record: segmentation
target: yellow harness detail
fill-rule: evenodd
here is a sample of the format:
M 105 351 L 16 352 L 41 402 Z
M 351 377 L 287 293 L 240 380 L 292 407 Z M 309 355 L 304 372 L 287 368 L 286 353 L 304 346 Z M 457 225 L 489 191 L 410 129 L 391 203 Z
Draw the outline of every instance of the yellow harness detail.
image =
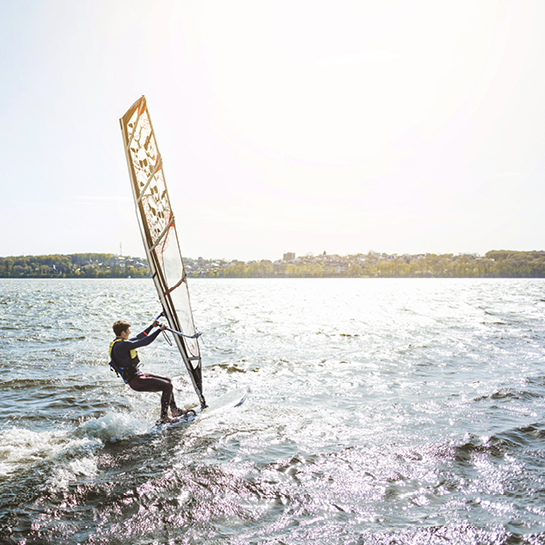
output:
M 123 341 L 125 339 L 119 338 L 115 338 L 110 344 L 109 350 L 110 360 L 110 365 L 115 372 L 122 377 L 125 382 L 127 383 L 138 374 L 137 367 L 140 362 L 136 348 L 129 351 L 130 361 L 129 366 L 125 367 L 122 367 L 118 365 L 113 356 L 113 349 L 116 343 Z

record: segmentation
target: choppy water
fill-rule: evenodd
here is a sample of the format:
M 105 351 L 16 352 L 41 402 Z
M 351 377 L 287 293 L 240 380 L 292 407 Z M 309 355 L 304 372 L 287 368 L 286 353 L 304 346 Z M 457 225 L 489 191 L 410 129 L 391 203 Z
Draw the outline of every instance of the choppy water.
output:
M 245 404 L 160 433 L 150 432 L 159 411 L 159 394 L 139 394 L 129 389 L 108 370 L 106 354 L 114 319 L 129 319 L 134 334 L 148 325 L 159 310 L 150 280 L 0 280 L 0 543 L 95 544 L 232 544 L 541 543 L 545 541 L 545 282 L 541 280 L 323 280 L 193 280 L 190 284 L 196 321 L 203 334 L 205 395 L 211 400 L 235 388 L 248 388 L 251 394 Z M 179 404 L 189 406 L 197 402 L 174 349 L 161 338 L 140 351 L 146 370 L 174 377 Z

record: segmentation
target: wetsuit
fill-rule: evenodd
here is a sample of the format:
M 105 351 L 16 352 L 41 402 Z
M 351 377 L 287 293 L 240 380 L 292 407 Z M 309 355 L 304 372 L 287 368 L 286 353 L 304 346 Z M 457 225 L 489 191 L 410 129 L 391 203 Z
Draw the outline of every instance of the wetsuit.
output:
M 150 334 L 153 324 L 136 336 L 128 340 L 124 340 L 119 337 L 112 341 L 110 348 L 110 355 L 113 361 L 121 372 L 123 379 L 133 390 L 143 392 L 162 392 L 161 403 L 161 418 L 167 417 L 169 405 L 172 411 L 177 409 L 173 394 L 173 388 L 171 380 L 168 378 L 142 372 L 138 370 L 139 359 L 135 348 L 142 347 L 148 345 L 155 340 L 161 331 L 160 328 Z

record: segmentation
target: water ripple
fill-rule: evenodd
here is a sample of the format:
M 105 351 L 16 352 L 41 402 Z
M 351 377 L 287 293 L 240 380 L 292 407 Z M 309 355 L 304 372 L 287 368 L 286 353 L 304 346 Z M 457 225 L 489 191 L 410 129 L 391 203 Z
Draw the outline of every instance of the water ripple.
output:
M 139 394 L 124 386 L 107 367 L 107 351 L 114 319 L 129 319 L 135 332 L 149 324 L 159 309 L 149 280 L 0 280 L 0 325 L 4 333 L 0 359 L 0 539 L 60 544 L 244 543 L 324 543 L 383 544 L 406 543 L 539 543 L 545 541 L 543 468 L 545 464 L 545 377 L 542 371 L 542 349 L 545 339 L 542 280 L 323 280 L 197 280 L 190 283 L 196 322 L 203 335 L 205 394 L 211 400 L 240 387 L 251 392 L 241 408 L 216 412 L 191 424 L 160 431 L 153 427 L 158 414 L 158 394 Z M 179 405 L 189 407 L 197 402 L 177 352 L 160 339 L 141 353 L 145 370 L 173 377 Z

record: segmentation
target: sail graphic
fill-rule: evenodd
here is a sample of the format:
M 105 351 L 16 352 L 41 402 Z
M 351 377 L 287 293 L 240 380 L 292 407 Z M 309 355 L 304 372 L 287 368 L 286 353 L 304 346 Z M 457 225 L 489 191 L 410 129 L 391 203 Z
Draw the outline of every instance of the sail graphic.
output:
M 131 106 L 120 120 L 121 127 L 136 211 L 147 257 L 152 275 L 165 316 L 171 328 L 181 334 L 173 336 L 188 371 L 202 407 L 206 406 L 202 385 L 202 366 L 200 349 L 193 319 L 186 274 L 180 250 L 174 215 L 171 206 L 164 175 L 162 160 L 157 144 L 145 98 L 144 95 Z

